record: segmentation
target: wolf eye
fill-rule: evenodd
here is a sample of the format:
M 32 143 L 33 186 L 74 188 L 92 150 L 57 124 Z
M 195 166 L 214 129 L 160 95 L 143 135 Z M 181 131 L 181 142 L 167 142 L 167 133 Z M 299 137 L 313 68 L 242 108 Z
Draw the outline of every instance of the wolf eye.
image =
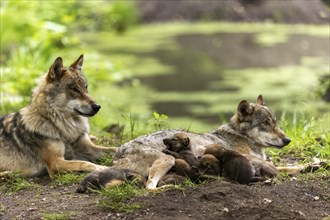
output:
M 70 88 L 73 92 L 77 93 L 80 93 L 80 90 L 76 87 L 72 87 Z
M 263 124 L 267 126 L 269 126 L 271 124 L 269 119 L 267 119 Z
M 172 141 L 174 142 L 178 142 L 178 139 L 177 138 L 173 138 Z

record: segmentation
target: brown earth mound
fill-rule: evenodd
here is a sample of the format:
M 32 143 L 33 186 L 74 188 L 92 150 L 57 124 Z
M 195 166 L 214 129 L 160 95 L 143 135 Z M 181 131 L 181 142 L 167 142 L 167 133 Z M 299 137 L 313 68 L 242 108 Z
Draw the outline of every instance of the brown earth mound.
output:
M 251 219 L 320 219 L 330 216 L 330 177 L 325 177 L 306 181 L 290 180 L 282 182 L 270 184 L 261 184 L 249 186 L 230 183 L 223 181 L 215 181 L 195 187 L 187 187 L 182 190 L 171 190 L 163 192 L 149 192 L 142 196 L 132 198 L 126 203 L 138 202 L 142 204 L 142 208 L 138 209 L 131 213 L 119 213 L 99 207 L 98 202 L 101 198 L 98 194 L 94 193 L 88 194 L 82 194 L 74 193 L 78 185 L 50 187 L 50 181 L 45 176 L 44 179 L 33 179 L 40 184 L 37 188 L 9 194 L 0 192 L 0 219 L 40 219 L 47 214 L 63 214 L 68 219 L 148 219 L 152 220 L 157 219 Z

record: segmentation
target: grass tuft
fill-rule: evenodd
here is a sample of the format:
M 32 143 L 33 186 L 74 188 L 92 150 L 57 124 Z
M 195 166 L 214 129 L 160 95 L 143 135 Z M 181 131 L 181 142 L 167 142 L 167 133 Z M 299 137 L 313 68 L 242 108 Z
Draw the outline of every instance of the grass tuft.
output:
M 101 191 L 98 193 L 100 193 L 102 197 L 100 201 L 99 200 L 99 205 L 103 208 L 109 209 L 118 212 L 131 212 L 142 207 L 143 206 L 139 203 L 133 202 L 129 199 L 135 196 L 140 195 L 146 190 L 139 188 L 133 184 L 131 184 L 127 183 L 122 185 L 110 188 L 105 188 Z
M 291 122 L 287 121 L 282 122 L 285 132 L 291 139 L 291 143 L 287 146 L 280 150 L 274 149 L 269 148 L 267 151 L 268 155 L 272 157 L 275 164 L 282 165 L 299 164 L 303 165 L 305 164 L 314 163 L 314 160 L 317 158 L 321 160 L 329 160 L 330 156 L 330 113 L 327 113 L 318 118 L 311 117 L 307 119 L 304 117 L 298 118 L 296 115 Z
M 14 176 L 7 178 L 0 178 L 0 191 L 7 193 L 12 193 L 24 190 L 32 189 L 37 187 L 39 185 L 28 179 L 26 179 L 22 177 L 18 177 L 14 175 Z
M 86 176 L 86 173 L 84 172 L 80 173 L 66 172 L 59 172 L 52 181 L 53 184 L 51 185 L 68 185 L 79 184 L 82 179 Z
M 68 212 L 70 213 L 46 213 L 42 214 L 42 218 L 40 219 L 45 220 L 64 220 L 73 219 L 71 218 L 77 214 L 73 212 Z

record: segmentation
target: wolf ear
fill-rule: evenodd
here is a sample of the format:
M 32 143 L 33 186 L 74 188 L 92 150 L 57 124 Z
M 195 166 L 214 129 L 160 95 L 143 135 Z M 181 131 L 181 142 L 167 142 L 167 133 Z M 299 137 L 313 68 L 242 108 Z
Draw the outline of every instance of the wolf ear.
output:
M 130 181 L 134 180 L 135 179 L 135 175 L 131 173 L 127 173 L 126 175 L 126 179 Z
M 267 105 L 265 103 L 262 95 L 259 95 L 257 99 L 257 102 L 256 103 L 260 105 Z
M 54 81 L 56 79 L 60 78 L 62 75 L 63 61 L 61 57 L 58 57 L 54 62 L 50 68 L 47 75 L 47 81 L 50 82 Z
M 75 69 L 79 71 L 83 70 L 82 69 L 84 55 L 82 53 L 77 60 L 72 64 L 71 63 L 70 70 L 73 69 L 71 70 Z
M 183 140 L 183 144 L 186 146 L 188 146 L 190 142 L 190 139 L 188 138 L 184 138 Z
M 243 118 L 248 115 L 252 113 L 253 113 L 253 109 L 250 105 L 246 100 L 242 100 L 239 104 L 237 108 L 237 112 L 241 119 L 242 118 Z

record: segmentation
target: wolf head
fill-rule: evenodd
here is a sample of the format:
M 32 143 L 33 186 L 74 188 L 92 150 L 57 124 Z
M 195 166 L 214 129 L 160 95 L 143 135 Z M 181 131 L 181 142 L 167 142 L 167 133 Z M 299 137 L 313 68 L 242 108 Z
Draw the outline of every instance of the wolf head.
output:
M 165 144 L 169 151 L 170 150 L 176 152 L 178 152 L 186 150 L 190 150 L 191 146 L 190 145 L 190 140 L 188 136 L 182 133 L 177 133 L 171 138 L 167 138 L 163 139 L 163 143 Z
M 291 140 L 287 137 L 285 133 L 278 127 L 276 117 L 269 109 L 265 104 L 263 98 L 260 94 L 256 103 L 249 103 L 245 100 L 241 101 L 238 106 L 236 114 L 231 118 L 230 123 L 234 130 L 246 136 L 251 140 L 260 146 L 267 147 L 272 147 L 281 148 L 289 144 Z
M 46 98 L 45 102 L 48 102 L 52 109 L 57 112 L 61 112 L 68 113 L 72 115 L 79 115 L 83 116 L 88 117 L 95 115 L 99 110 L 102 107 L 94 101 L 88 94 L 88 86 L 87 81 L 83 74 L 82 70 L 83 60 L 83 54 L 68 68 L 64 67 L 62 58 L 58 57 L 51 66 L 42 85 L 38 87 L 34 93 L 34 98 L 38 98 L 42 93 Z

